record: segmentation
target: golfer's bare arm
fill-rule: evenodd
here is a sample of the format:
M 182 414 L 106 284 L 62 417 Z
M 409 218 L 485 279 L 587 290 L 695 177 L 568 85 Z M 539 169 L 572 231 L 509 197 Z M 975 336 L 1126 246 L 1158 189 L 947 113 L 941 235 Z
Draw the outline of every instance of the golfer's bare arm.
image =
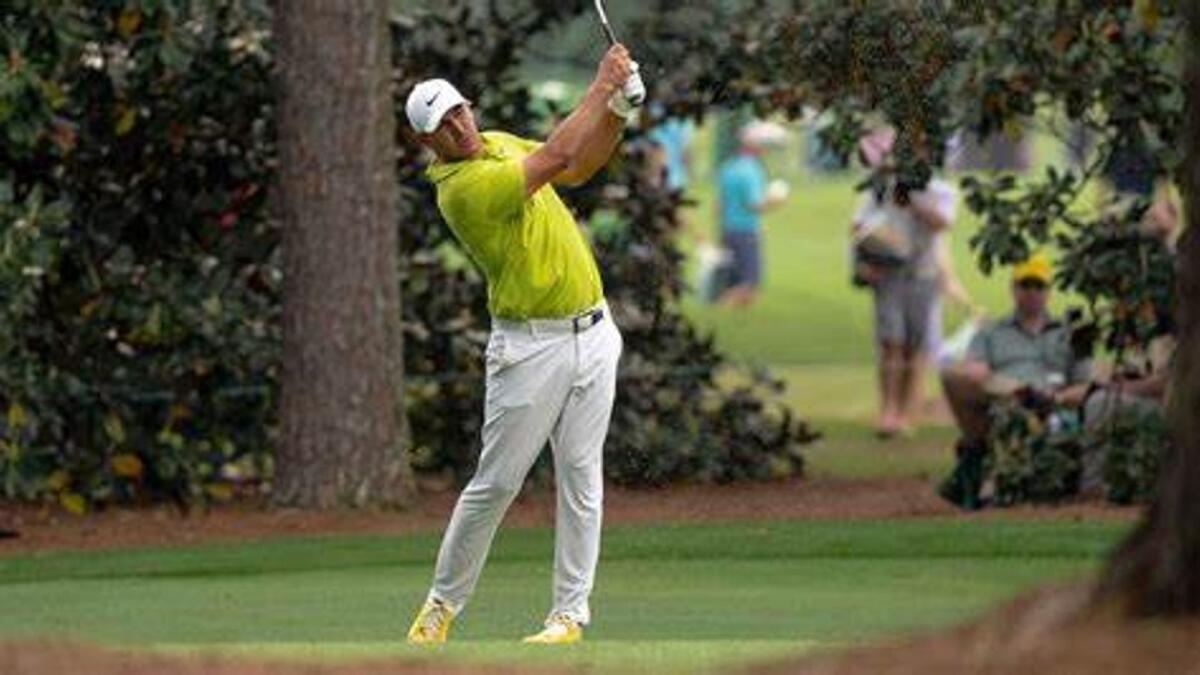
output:
M 578 184 L 588 179 L 607 162 L 620 138 L 625 122 L 608 109 L 608 99 L 630 73 L 627 54 L 619 44 L 609 52 L 579 105 L 552 133 L 545 144 L 524 159 L 524 170 L 527 196 L 531 196 L 548 183 Z
M 573 163 L 553 178 L 553 183 L 571 186 L 581 185 L 587 181 L 598 171 L 606 165 L 620 141 L 625 124 L 624 119 L 613 114 L 608 109 L 606 96 L 603 105 L 603 114 L 601 123 L 590 133 L 586 135 L 581 150 Z

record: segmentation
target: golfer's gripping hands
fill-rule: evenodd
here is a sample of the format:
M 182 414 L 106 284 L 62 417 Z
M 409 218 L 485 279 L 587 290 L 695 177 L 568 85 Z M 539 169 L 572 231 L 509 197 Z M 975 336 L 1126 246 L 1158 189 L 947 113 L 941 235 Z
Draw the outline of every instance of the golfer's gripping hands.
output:
M 646 95 L 645 85 L 639 74 L 638 64 L 632 60 L 626 47 L 620 43 L 610 48 L 601 64 L 597 80 L 603 82 L 612 88 L 608 98 L 609 108 L 617 115 L 628 119 L 635 115 L 639 106 L 644 102 Z

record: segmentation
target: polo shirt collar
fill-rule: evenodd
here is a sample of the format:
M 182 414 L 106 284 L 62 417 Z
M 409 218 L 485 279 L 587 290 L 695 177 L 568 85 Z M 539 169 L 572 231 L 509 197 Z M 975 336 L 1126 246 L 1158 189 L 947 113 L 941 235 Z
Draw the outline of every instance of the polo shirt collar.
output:
M 1014 311 L 1001 321 L 1002 324 L 1017 330 L 1026 335 L 1030 335 L 1033 337 L 1040 337 L 1048 332 L 1062 327 L 1062 323 L 1049 315 L 1040 333 L 1036 334 L 1032 334 L 1018 321 L 1016 313 Z
M 483 160 L 505 160 L 509 158 L 509 153 L 502 143 L 491 135 L 485 132 L 481 132 L 483 149 L 481 154 L 474 158 L 452 162 L 444 162 L 440 160 L 436 160 L 426 168 L 426 174 L 429 179 L 436 184 L 449 178 L 459 171 L 465 166 L 472 162 Z

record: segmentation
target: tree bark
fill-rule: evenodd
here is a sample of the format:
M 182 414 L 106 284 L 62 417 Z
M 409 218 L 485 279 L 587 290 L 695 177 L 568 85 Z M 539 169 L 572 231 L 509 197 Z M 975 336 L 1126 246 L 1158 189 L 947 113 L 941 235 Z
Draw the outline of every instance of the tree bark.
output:
M 1178 245 L 1178 343 L 1169 411 L 1172 443 L 1161 468 L 1155 503 L 1150 508 L 1145 519 L 1115 553 L 1099 585 L 1099 600 L 1115 604 L 1127 613 L 1140 616 L 1200 614 L 1200 499 L 1196 498 L 1200 483 L 1200 52 L 1200 3 L 1191 2 L 1182 4 L 1189 23 L 1186 62 L 1187 129 L 1184 168 L 1179 182 L 1185 199 L 1188 222 Z
M 399 291 L 396 260 L 398 208 L 394 159 L 395 125 L 392 91 L 388 0 L 290 0 L 275 11 L 274 27 L 277 47 L 280 178 L 277 201 L 284 228 L 283 359 L 281 406 L 282 438 L 277 457 L 273 494 L 276 504 L 317 509 L 346 505 L 402 505 L 412 493 L 412 478 L 407 459 L 408 432 L 403 409 Z

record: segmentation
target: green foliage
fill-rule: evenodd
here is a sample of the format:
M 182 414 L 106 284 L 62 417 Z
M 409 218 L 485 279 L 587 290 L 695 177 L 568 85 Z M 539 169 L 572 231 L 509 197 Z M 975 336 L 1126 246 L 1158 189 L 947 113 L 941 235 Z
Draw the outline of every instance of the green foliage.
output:
M 1133 406 L 1118 406 L 1111 419 L 1087 439 L 1091 450 L 1104 459 L 1103 471 L 1107 500 L 1119 504 L 1146 503 L 1152 500 L 1157 483 L 1160 462 L 1171 442 L 1165 418 L 1161 410 L 1140 408 Z
M 990 454 L 985 465 L 994 480 L 993 502 L 1002 507 L 1024 502 L 1053 503 L 1074 495 L 1078 489 L 1080 473 L 1080 433 L 1077 425 L 1071 424 L 1071 412 L 1057 411 L 1047 420 L 1016 404 L 998 404 L 993 407 L 989 435 Z
M 1016 137 L 1031 125 L 1046 125 L 1058 136 L 1082 130 L 1097 146 L 1080 168 L 1052 167 L 1030 178 L 1008 175 L 973 177 L 963 182 L 968 205 L 984 223 L 970 241 L 985 272 L 1023 259 L 1036 249 L 1055 248 L 1060 259 L 1057 287 L 1086 299 L 1086 314 L 1073 318 L 1073 348 L 1086 354 L 1100 344 L 1117 354 L 1174 330 L 1170 318 L 1175 305 L 1174 262 L 1166 245 L 1146 234 L 1146 215 L 1155 184 L 1180 178 L 1184 104 L 1179 53 L 1184 38 L 1179 3 L 1158 0 L 1030 2 L 1024 0 L 864 3 L 835 0 L 783 3 L 755 0 L 730 13 L 712 6 L 688 29 L 712 46 L 687 55 L 660 50 L 668 59 L 660 65 L 674 82 L 675 100 L 672 110 L 699 114 L 708 105 L 753 106 L 759 113 L 783 113 L 794 118 L 809 108 L 826 114 L 825 141 L 845 158 L 868 128 L 885 122 L 898 130 L 893 162 L 880 167 L 868 183 L 895 182 L 904 187 L 921 187 L 941 165 L 955 133 L 981 140 L 998 133 Z M 1055 499 L 1070 491 L 1077 464 L 1075 443 L 1038 433 L 1035 446 L 1014 442 L 1028 431 L 1022 416 L 1001 419 L 998 500 Z M 1096 178 L 1135 172 L 1136 197 L 1119 194 L 1104 197 L 1098 206 L 1081 203 Z M 668 12 L 645 22 L 644 35 L 670 35 L 673 17 Z
M 971 241 L 984 271 L 1025 258 L 1030 251 L 1054 246 L 1062 256 L 1058 287 L 1088 298 L 1088 336 L 1109 345 L 1143 344 L 1147 333 L 1127 317 L 1136 313 L 1168 315 L 1173 302 L 1170 268 L 1161 257 L 1142 255 L 1143 245 L 1130 243 L 1139 230 L 1146 205 L 1107 198 L 1099 211 L 1081 202 L 1087 186 L 1104 173 L 1137 163 L 1147 182 L 1175 179 L 1179 171 L 1184 108 L 1178 53 L 1183 39 L 1178 3 L 1157 0 L 1032 2 L 1023 0 L 867 3 L 821 0 L 797 4 L 754 0 L 731 12 L 715 7 L 685 10 L 691 35 L 709 47 L 684 54 L 650 46 L 677 95 L 674 109 L 699 113 L 709 104 L 751 105 L 760 111 L 798 115 L 807 107 L 827 113 L 825 140 L 843 156 L 851 156 L 866 127 L 885 122 L 898 129 L 894 164 L 872 179 L 921 186 L 941 164 L 954 133 L 965 133 L 980 139 L 999 133 L 1015 136 L 1030 125 L 1048 125 L 1057 136 L 1079 129 L 1092 136 L 1096 149 L 1081 168 L 1058 167 L 1027 179 L 1010 174 L 966 180 L 967 204 L 984 222 Z M 667 12 L 646 22 L 643 35 L 670 35 L 675 17 Z
M 0 50 L 9 60 L 0 82 L 0 115 L 6 118 L 0 165 L 0 391 L 9 422 L 4 429 L 3 494 L 9 497 L 49 497 L 78 512 L 91 502 L 169 499 L 185 502 L 209 493 L 220 495 L 220 467 L 233 463 L 260 464 L 269 439 L 263 421 L 271 399 L 238 395 L 273 376 L 278 346 L 278 267 L 275 262 L 276 232 L 262 208 L 271 170 L 269 62 L 254 32 L 266 9 L 254 3 L 163 1 L 159 2 L 17 3 L 0 12 Z
M 1156 484 L 1160 462 L 1171 442 L 1162 409 L 1152 406 L 1115 404 L 1111 417 L 1085 431 L 1074 423 L 1075 413 L 1064 411 L 1055 412 L 1050 423 L 1016 404 L 994 405 L 989 436 L 990 454 L 987 464 L 995 483 L 994 502 L 1002 507 L 1025 502 L 1056 502 L 1075 495 L 1079 488 L 1085 455 L 1093 455 L 1102 464 L 1105 495 L 1108 501 L 1119 504 L 1146 503 L 1152 498 Z

